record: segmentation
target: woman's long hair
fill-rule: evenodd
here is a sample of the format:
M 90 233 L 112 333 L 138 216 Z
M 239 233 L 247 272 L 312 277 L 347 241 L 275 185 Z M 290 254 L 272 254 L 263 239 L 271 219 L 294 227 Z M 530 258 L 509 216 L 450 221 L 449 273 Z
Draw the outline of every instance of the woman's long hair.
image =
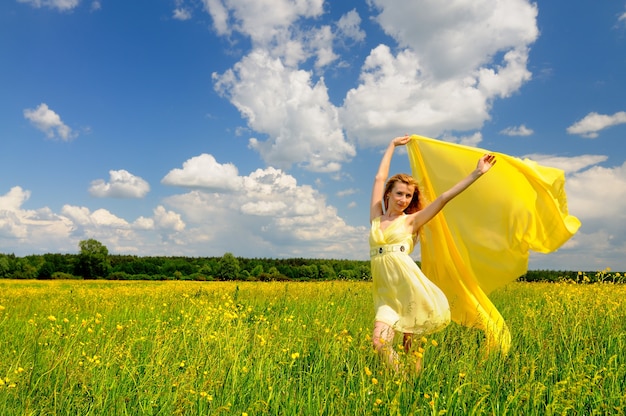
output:
M 399 182 L 405 183 L 405 184 L 414 188 L 414 192 L 410 203 L 404 211 L 407 214 L 411 214 L 417 212 L 423 208 L 420 201 L 420 195 L 419 191 L 418 182 L 411 176 L 407 174 L 401 173 L 393 176 L 387 181 L 384 192 L 384 196 L 383 196 L 385 211 L 387 211 L 388 207 L 388 197 L 396 183 Z

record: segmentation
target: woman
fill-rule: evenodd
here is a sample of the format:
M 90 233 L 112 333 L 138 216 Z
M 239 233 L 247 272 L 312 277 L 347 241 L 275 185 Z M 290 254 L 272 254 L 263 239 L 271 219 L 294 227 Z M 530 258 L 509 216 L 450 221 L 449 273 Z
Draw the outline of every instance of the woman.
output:
M 450 321 L 450 310 L 447 299 L 441 290 L 427 278 L 409 255 L 412 251 L 420 228 L 435 216 L 447 203 L 466 189 L 496 163 L 494 155 L 484 155 L 479 159 L 476 169 L 451 188 L 440 195 L 430 204 L 423 206 L 420 201 L 417 182 L 410 175 L 398 174 L 387 180 L 391 160 L 395 147 L 407 144 L 411 138 L 407 135 L 392 139 L 383 156 L 373 184 L 370 211 L 370 250 L 376 314 L 372 339 L 374 348 L 389 366 L 399 370 L 399 358 L 393 347 L 393 342 L 396 332 L 404 333 L 403 345 L 406 352 L 410 352 L 414 336 L 432 333 L 445 327 Z M 422 361 L 417 354 L 416 371 L 421 371 Z

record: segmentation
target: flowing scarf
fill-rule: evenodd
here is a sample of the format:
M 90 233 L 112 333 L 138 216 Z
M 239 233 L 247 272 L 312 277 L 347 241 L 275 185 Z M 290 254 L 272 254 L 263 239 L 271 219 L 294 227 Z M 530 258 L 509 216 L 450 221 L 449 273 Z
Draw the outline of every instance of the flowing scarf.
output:
M 497 162 L 488 173 L 479 178 L 468 191 L 461 193 L 420 231 L 422 271 L 448 296 L 453 321 L 462 325 L 482 329 L 486 334 L 487 351 L 499 350 L 506 354 L 510 348 L 511 336 L 504 319 L 487 296 L 493 290 L 517 279 L 527 272 L 529 251 L 548 253 L 556 250 L 578 231 L 581 223 L 576 217 L 569 215 L 564 187 L 565 179 L 563 171 L 503 154 L 413 135 L 407 147 L 412 174 L 419 181 L 421 196 L 426 201 L 432 201 L 440 194 L 450 188 L 474 169 L 479 158 L 487 153 L 495 154 Z

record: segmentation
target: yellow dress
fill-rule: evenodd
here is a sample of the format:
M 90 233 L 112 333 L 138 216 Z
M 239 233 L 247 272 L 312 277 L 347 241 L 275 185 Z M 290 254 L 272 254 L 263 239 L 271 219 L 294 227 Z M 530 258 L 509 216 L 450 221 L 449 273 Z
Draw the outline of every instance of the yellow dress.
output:
M 443 329 L 450 321 L 450 308 L 446 297 L 442 291 L 426 277 L 410 255 L 414 247 L 413 237 L 405 222 L 406 216 L 400 216 L 395 220 L 383 231 L 380 227 L 380 217 L 375 218 L 372 222 L 369 240 L 371 260 L 371 270 L 373 282 L 373 291 L 376 316 L 375 320 L 388 324 L 396 330 L 404 333 L 427 334 Z

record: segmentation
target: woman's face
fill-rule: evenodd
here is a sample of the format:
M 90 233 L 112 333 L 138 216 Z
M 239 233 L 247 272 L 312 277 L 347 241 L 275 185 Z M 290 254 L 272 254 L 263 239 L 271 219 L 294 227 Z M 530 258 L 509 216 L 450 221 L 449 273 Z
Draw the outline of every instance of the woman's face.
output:
M 392 189 L 388 196 L 388 203 L 387 210 L 390 212 L 401 213 L 407 208 L 411 201 L 413 197 L 414 191 L 414 187 L 403 182 L 397 181 L 392 188 Z

